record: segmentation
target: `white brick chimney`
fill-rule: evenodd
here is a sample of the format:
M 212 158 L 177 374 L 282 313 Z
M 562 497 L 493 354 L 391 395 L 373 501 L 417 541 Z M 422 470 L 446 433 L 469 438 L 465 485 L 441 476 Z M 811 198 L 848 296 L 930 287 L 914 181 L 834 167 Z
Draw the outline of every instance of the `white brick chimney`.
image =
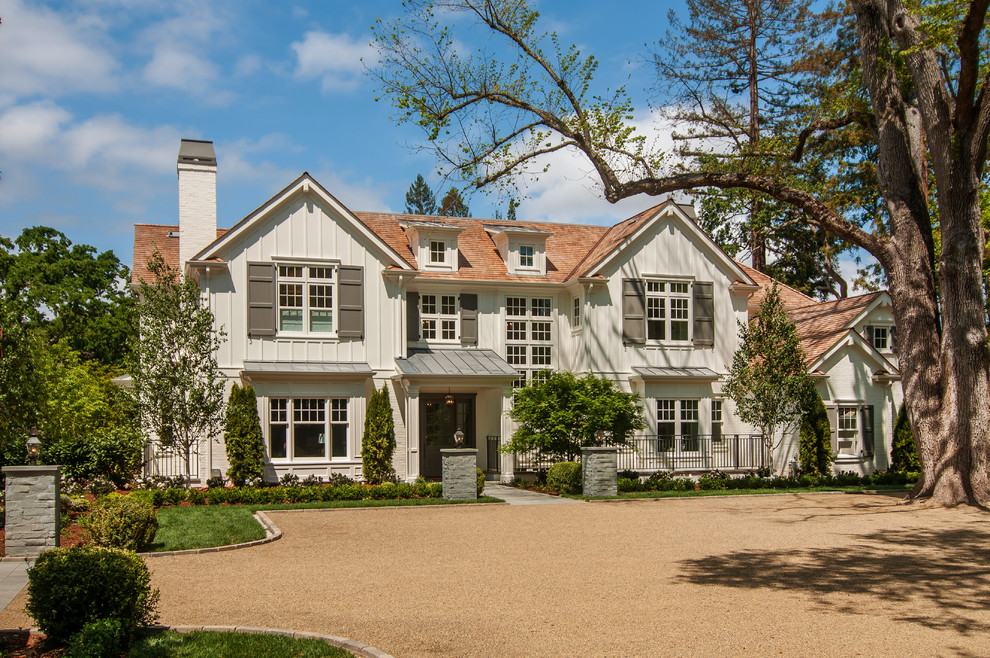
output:
M 177 164 L 179 199 L 179 248 L 180 266 L 183 270 L 187 262 L 216 239 L 217 217 L 216 186 L 217 162 L 212 141 L 182 139 Z

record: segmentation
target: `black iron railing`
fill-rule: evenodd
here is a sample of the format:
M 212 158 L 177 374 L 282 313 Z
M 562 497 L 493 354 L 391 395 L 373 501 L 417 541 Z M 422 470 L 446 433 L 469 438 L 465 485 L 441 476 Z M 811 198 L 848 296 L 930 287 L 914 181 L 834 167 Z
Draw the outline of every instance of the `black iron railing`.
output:
M 691 435 L 654 435 L 638 435 L 631 439 L 629 445 L 621 446 L 618 453 L 618 470 L 631 470 L 643 473 L 658 471 L 701 472 L 713 470 L 738 471 L 755 471 L 772 466 L 771 454 L 760 434 Z M 514 454 L 514 468 L 516 472 L 530 472 L 546 470 L 556 461 L 538 452 L 527 452 Z M 575 455 L 572 460 L 580 462 L 580 455 Z

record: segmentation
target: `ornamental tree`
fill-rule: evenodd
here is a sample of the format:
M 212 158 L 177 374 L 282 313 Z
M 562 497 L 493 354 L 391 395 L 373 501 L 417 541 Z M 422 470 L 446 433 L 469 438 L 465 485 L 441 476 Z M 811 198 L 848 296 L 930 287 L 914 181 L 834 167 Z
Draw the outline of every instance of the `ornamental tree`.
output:
M 600 430 L 605 432 L 604 445 L 627 445 L 633 433 L 646 427 L 638 394 L 623 392 L 613 380 L 588 374 L 580 378 L 569 372 L 543 372 L 544 377 L 535 379 L 526 386 L 516 391 L 510 416 L 518 425 L 509 442 L 500 448 L 505 453 L 536 451 L 551 459 L 572 461 L 580 452 L 581 447 L 596 445 L 596 433 Z
M 263 477 L 264 457 L 264 443 L 257 406 L 256 390 L 248 383 L 244 387 L 234 384 L 228 397 L 224 435 L 225 450 L 229 466 L 227 475 L 236 486 L 242 486 L 247 480 Z
M 140 282 L 139 293 L 140 339 L 134 342 L 134 358 L 130 368 L 143 431 L 148 439 L 183 456 L 188 485 L 193 449 L 219 434 L 222 425 L 224 402 L 224 380 L 216 361 L 216 352 L 225 338 L 224 329 L 215 330 L 213 313 L 202 302 L 199 286 L 191 278 L 180 279 L 179 274 L 165 263 L 161 253 L 155 251 L 147 267 L 155 278 L 154 283 Z
M 369 400 L 367 408 L 364 433 L 362 439 L 362 457 L 363 475 L 366 481 L 372 484 L 379 484 L 393 479 L 395 475 L 392 458 L 396 445 L 394 429 L 394 421 L 387 388 L 383 385 L 382 389 L 373 393 Z
M 801 402 L 807 388 L 811 383 L 804 364 L 804 354 L 801 348 L 794 324 L 787 319 L 775 282 L 762 300 L 757 315 L 747 324 L 739 323 L 740 346 L 734 354 L 729 373 L 723 385 L 723 391 L 735 404 L 737 413 L 742 420 L 760 429 L 766 446 L 771 450 L 777 445 L 779 436 L 788 432 L 800 420 Z
M 826 408 L 821 396 L 813 385 L 808 386 L 802 398 L 799 446 L 799 458 L 801 471 L 806 474 L 814 476 L 820 476 L 830 474 L 833 457 L 831 450 L 831 430 Z

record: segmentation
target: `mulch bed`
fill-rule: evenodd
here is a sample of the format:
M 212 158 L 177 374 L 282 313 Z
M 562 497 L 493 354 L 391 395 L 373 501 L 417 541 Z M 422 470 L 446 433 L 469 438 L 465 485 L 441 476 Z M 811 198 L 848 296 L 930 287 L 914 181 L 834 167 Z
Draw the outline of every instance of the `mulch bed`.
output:
M 12 658 L 56 658 L 63 655 L 64 649 L 46 649 L 43 644 L 45 639 L 43 635 L 25 631 L 5 631 L 0 634 L 0 655 Z
M 60 540 L 60 546 L 64 547 L 68 547 L 87 544 L 90 540 L 89 532 L 78 523 L 78 514 L 70 514 L 70 523 L 61 529 Z M 0 557 L 6 556 L 5 547 L 5 529 L 0 529 Z

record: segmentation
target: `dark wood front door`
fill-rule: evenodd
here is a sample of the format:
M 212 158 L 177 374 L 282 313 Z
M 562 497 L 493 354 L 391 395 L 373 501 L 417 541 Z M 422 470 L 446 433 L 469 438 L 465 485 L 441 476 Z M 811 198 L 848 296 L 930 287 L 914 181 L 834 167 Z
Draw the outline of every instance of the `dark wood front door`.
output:
M 423 478 L 438 479 L 442 477 L 441 449 L 454 447 L 454 433 L 459 429 L 465 433 L 464 447 L 476 448 L 475 429 L 475 395 L 454 395 L 454 404 L 450 405 L 446 404 L 445 395 L 440 395 L 421 395 L 420 422 L 420 471 Z

